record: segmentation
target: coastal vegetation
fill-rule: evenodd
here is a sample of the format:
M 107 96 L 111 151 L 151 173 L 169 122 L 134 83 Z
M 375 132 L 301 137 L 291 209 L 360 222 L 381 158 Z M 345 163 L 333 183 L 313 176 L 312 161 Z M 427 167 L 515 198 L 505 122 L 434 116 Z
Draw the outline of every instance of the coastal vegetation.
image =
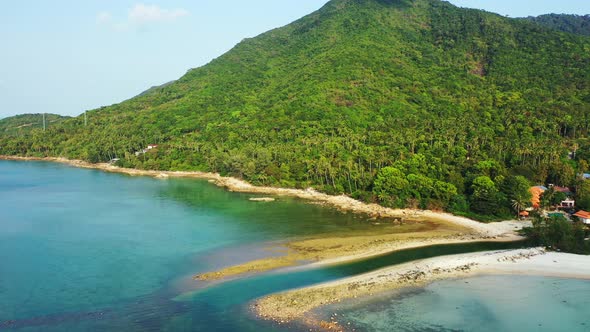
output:
M 535 246 L 544 246 L 550 249 L 560 251 L 573 253 L 590 255 L 590 241 L 587 239 L 590 234 L 590 229 L 580 222 L 573 223 L 561 216 L 554 215 L 546 217 L 536 216 L 533 221 L 533 227 L 523 229 L 523 231 Z
M 254 184 L 300 188 L 313 187 L 329 194 L 342 194 L 391 207 L 407 207 L 443 210 L 486 221 L 514 217 L 528 200 L 526 186 L 549 183 L 564 186 L 582 186 L 576 175 L 589 170 L 590 143 L 587 139 L 590 122 L 590 37 L 556 31 L 527 20 L 511 19 L 478 10 L 462 9 L 438 0 L 332 0 L 321 9 L 289 25 L 246 40 L 208 65 L 192 70 L 178 80 L 121 103 L 87 112 L 87 124 L 83 115 L 20 135 L 0 134 L 0 154 L 43 157 L 48 156 L 103 162 L 117 158 L 119 166 L 152 170 L 198 170 L 240 177 Z M 151 143 L 159 146 L 140 154 Z

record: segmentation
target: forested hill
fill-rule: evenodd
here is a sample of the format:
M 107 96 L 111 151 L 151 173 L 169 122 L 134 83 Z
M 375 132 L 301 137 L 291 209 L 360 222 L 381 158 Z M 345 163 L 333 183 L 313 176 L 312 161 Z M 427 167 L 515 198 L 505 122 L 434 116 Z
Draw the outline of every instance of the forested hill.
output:
M 239 43 L 235 48 L 203 67 L 191 70 L 174 83 L 124 102 L 88 112 L 89 124 L 84 126 L 83 115 L 26 137 L 0 137 L 0 154 L 64 156 L 97 162 L 119 157 L 123 166 L 154 169 L 215 171 L 244 178 L 257 184 L 303 187 L 313 186 L 328 193 L 341 193 L 391 206 L 442 208 L 458 213 L 509 215 L 515 201 L 526 202 L 526 193 L 521 189 L 532 183 L 575 184 L 575 174 L 587 168 L 590 94 L 590 38 L 550 30 L 537 24 L 476 10 L 461 9 L 439 0 L 333 0 L 317 11 L 293 23 Z M 155 143 L 159 148 L 137 156 L 135 152 Z M 567 160 L 568 152 L 577 148 L 579 160 Z
M 532 21 L 547 27 L 561 31 L 571 33 L 578 34 L 586 36 L 590 36 L 590 15 L 584 15 L 552 14 L 549 14 L 536 17 L 528 17 L 524 19 Z
M 19 115 L 0 119 L 0 135 L 22 135 L 27 134 L 36 129 L 43 129 L 43 114 L 23 114 Z M 70 117 L 68 117 L 55 114 L 45 114 L 45 122 L 46 128 L 52 126 L 56 125 Z

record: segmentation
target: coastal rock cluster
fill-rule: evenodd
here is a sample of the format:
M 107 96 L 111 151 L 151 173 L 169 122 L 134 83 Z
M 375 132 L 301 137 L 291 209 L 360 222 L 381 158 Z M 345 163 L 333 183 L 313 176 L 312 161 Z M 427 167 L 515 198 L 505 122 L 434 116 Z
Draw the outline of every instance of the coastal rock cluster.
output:
M 530 259 L 537 256 L 542 255 L 546 255 L 547 251 L 543 249 L 536 249 L 538 250 L 534 250 L 526 252 L 519 252 L 518 254 L 505 256 L 501 257 L 496 260 L 499 262 L 510 262 L 515 263 L 521 260 L 526 259 Z

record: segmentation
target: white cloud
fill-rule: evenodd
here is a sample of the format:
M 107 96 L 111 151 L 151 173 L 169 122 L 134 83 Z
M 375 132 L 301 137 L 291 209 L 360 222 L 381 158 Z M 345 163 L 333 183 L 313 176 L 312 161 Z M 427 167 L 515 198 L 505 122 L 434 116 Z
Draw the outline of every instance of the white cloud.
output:
M 181 8 L 173 9 L 166 9 L 162 8 L 157 5 L 148 5 L 141 3 L 136 3 L 129 11 L 126 20 L 117 22 L 113 21 L 113 16 L 110 12 L 104 11 L 98 13 L 96 19 L 97 23 L 109 26 L 115 30 L 120 31 L 128 30 L 130 28 L 143 26 L 148 24 L 166 22 L 171 22 L 183 17 L 190 15 L 189 11 Z
M 106 11 L 102 11 L 97 14 L 96 19 L 97 23 L 102 24 L 109 24 L 112 20 L 112 14 Z
M 140 25 L 150 23 L 172 21 L 189 15 L 188 11 L 184 9 L 163 9 L 156 5 L 146 5 L 141 3 L 137 3 L 129 12 L 128 19 L 129 23 L 137 24 Z

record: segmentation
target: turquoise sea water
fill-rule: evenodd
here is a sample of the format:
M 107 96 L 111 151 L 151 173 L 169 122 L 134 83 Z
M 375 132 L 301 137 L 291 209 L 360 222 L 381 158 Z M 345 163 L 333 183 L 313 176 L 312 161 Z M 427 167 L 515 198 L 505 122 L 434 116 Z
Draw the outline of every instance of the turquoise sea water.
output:
M 465 279 L 447 280 L 433 283 L 424 288 L 403 291 L 390 295 L 323 309 L 324 314 L 338 312 L 338 321 L 359 331 L 487 331 L 491 332 L 504 331 L 565 331 L 569 332 L 590 331 L 590 281 L 582 280 L 526 276 L 482 276 Z
M 364 219 L 290 199 L 282 199 L 271 204 L 249 202 L 250 195 L 230 193 L 201 180 L 175 179 L 163 181 L 145 177 L 135 177 L 74 168 L 52 163 L 2 161 L 0 165 L 0 320 L 0 327 L 55 327 L 59 330 L 61 324 L 95 321 L 105 322 L 116 316 L 116 325 L 143 330 L 152 323 L 156 330 L 173 321 L 174 316 L 188 310 L 185 303 L 175 304 L 171 299 L 194 285 L 186 281 L 191 275 L 252 258 L 267 255 L 260 247 L 261 242 L 286 239 L 290 237 L 368 227 Z M 155 318 L 145 324 L 126 320 L 140 320 L 153 314 Z
M 252 195 L 231 193 L 200 180 L 180 179 L 160 180 L 144 177 L 135 177 L 74 168 L 52 163 L 1 161 L 0 166 L 0 330 L 43 331 L 273 331 L 286 328 L 254 319 L 248 311 L 248 303 L 256 298 L 270 293 L 367 272 L 385 266 L 438 255 L 503 248 L 502 244 L 447 245 L 400 252 L 349 264 L 319 269 L 266 274 L 205 287 L 203 283 L 191 280 L 191 275 L 267 255 L 263 244 L 300 236 L 395 227 L 390 225 L 373 226 L 362 218 L 292 199 L 282 198 L 272 203 L 255 203 L 248 200 Z

